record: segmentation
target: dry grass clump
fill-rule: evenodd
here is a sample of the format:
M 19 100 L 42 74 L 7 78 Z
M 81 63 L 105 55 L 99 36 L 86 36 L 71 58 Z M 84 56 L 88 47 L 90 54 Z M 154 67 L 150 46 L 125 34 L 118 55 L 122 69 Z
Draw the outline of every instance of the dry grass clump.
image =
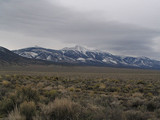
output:
M 27 101 L 23 102 L 20 106 L 20 111 L 21 115 L 25 116 L 26 120 L 32 120 L 33 119 L 33 115 L 34 117 L 36 113 L 36 107 L 34 102 L 25 102 Z
M 11 113 L 10 112 L 8 116 L 8 120 L 26 120 L 24 116 L 21 115 L 19 110 L 16 106 L 15 108 Z
M 11 83 L 9 81 L 5 80 L 3 80 L 2 83 L 3 86 L 8 87 L 9 87 Z
M 42 110 L 44 119 L 51 120 L 79 120 L 81 116 L 80 116 L 82 113 L 82 109 L 80 105 L 76 103 L 71 101 L 71 100 L 64 98 L 62 99 L 55 99 L 55 101 L 50 103 L 47 105 L 42 107 Z

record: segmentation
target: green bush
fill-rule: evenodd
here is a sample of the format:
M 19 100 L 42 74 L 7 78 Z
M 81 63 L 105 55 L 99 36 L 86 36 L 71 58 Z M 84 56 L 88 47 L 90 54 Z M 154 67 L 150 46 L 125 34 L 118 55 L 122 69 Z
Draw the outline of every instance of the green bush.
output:
M 49 90 L 51 91 L 47 91 L 44 93 L 46 97 L 48 97 L 51 101 L 55 99 L 58 94 L 59 93 L 55 90 Z

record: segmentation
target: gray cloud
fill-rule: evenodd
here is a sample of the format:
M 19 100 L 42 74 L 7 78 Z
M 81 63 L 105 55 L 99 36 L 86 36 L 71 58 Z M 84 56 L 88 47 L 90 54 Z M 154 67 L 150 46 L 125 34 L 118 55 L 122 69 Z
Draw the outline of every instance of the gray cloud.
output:
M 127 24 L 116 21 L 110 21 L 109 17 L 107 20 L 106 20 L 93 13 L 83 13 L 74 11 L 70 8 L 66 8 L 61 6 L 57 4 L 53 4 L 46 0 L 28 0 L 24 1 L 18 0 L 0 0 L 0 31 L 4 31 L 11 32 L 18 34 L 22 34 L 34 39 L 28 39 L 28 43 L 35 41 L 40 38 L 39 42 L 44 43 L 44 41 L 54 45 L 55 41 L 59 41 L 65 44 L 80 44 L 99 49 L 107 50 L 119 54 L 131 55 L 142 56 L 147 56 L 160 59 L 160 54 L 158 57 L 158 52 L 153 49 L 155 44 L 153 40 L 160 36 L 160 30 L 146 28 L 130 24 Z M 26 43 L 22 38 L 20 45 L 21 44 Z M 16 41 L 12 40 L 11 39 L 10 44 Z

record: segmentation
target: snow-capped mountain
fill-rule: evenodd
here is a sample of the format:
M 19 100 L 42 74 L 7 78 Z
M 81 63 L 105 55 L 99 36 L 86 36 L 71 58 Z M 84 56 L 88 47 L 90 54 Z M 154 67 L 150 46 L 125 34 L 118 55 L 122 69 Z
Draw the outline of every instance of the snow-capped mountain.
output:
M 43 65 L 47 64 L 51 64 L 51 63 L 47 61 L 46 63 L 46 61 L 38 60 L 31 59 L 20 56 L 9 50 L 3 47 L 0 47 L 0 65 L 10 65 L 15 64 L 13 65 L 17 64 L 15 65 L 20 65 L 35 64 L 43 64 Z
M 86 65 L 91 65 L 106 66 L 125 67 L 147 68 L 156 68 L 156 69 L 160 68 L 160 61 L 152 60 L 148 58 L 144 57 L 125 57 L 113 55 L 107 52 L 98 50 L 93 50 L 87 49 L 83 47 L 79 46 L 74 46 L 76 47 L 67 47 L 60 50 L 56 50 L 43 48 L 39 47 L 32 47 L 18 50 L 12 51 L 15 53 L 21 56 L 29 58 L 45 60 L 54 62 L 59 63 L 81 64 Z

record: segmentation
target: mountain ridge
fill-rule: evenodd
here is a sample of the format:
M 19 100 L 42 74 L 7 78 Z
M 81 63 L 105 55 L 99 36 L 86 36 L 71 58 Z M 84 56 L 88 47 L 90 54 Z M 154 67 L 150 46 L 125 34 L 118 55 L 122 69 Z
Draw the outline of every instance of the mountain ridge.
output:
M 12 51 L 15 53 L 21 56 L 33 59 L 37 59 L 51 61 L 55 63 L 63 63 L 74 64 L 85 65 L 102 66 L 121 67 L 128 67 L 139 68 L 156 69 L 160 69 L 160 61 L 155 60 L 145 57 L 135 57 L 123 56 L 113 55 L 110 53 L 104 51 L 98 50 L 91 50 L 81 46 L 76 46 L 74 47 L 66 47 L 62 49 L 58 50 L 50 49 L 39 47 L 32 47 L 16 50 Z
M 14 53 L 14 52 L 11 51 L 6 48 L 0 46 L 0 65 L 22 65 L 37 64 L 50 64 L 48 63 L 50 62 L 41 60 L 31 59 L 27 58 Z

